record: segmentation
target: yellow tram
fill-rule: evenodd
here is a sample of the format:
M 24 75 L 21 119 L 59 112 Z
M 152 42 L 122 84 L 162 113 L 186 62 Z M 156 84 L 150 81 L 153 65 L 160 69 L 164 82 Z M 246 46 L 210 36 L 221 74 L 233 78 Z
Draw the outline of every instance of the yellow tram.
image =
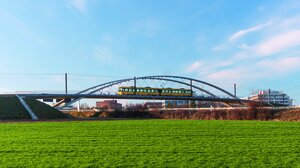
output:
M 188 89 L 180 88 L 160 88 L 142 87 L 136 87 L 136 88 L 133 86 L 125 87 L 123 86 L 118 88 L 118 95 L 138 95 L 157 96 L 192 96 L 192 90 Z

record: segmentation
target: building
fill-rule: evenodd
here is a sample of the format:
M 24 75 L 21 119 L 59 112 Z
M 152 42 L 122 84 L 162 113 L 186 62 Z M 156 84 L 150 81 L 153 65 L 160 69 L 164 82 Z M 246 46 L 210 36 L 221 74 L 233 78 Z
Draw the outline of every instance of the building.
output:
M 184 108 L 188 108 L 190 105 L 190 101 L 188 100 L 163 100 L 162 103 L 163 108 L 175 108 L 179 107 Z
M 162 108 L 163 104 L 162 102 L 147 102 L 143 104 L 143 106 L 149 109 L 158 108 Z
M 105 101 L 97 102 L 96 103 L 96 108 L 108 109 L 113 110 L 122 110 L 122 105 L 121 103 L 117 103 L 117 100 L 103 100 Z
M 258 91 L 258 92 L 248 97 L 249 100 L 257 101 L 276 104 L 280 104 L 288 106 L 292 106 L 292 100 L 288 95 L 281 91 L 265 90 L 261 90 L 263 91 Z

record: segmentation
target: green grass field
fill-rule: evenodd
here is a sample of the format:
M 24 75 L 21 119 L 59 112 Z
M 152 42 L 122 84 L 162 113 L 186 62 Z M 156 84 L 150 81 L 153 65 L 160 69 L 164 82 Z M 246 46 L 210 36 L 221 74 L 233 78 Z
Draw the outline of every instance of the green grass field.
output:
M 23 123 L 0 123 L 0 167 L 102 167 L 132 166 L 143 167 L 300 167 L 300 122 L 268 122 L 246 121 L 212 121 L 190 120 L 116 120 L 114 121 L 68 122 L 45 122 Z

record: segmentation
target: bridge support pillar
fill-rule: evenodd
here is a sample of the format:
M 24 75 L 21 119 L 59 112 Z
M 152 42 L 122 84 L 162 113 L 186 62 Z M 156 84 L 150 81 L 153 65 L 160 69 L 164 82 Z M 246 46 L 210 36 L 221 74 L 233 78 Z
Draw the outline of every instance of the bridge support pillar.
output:
M 80 111 L 80 101 L 77 101 L 77 111 Z
M 134 93 L 136 96 L 136 77 L 134 77 Z
M 190 80 L 190 89 L 192 93 L 191 93 L 193 96 L 193 90 L 192 92 L 193 86 L 193 82 L 194 81 Z

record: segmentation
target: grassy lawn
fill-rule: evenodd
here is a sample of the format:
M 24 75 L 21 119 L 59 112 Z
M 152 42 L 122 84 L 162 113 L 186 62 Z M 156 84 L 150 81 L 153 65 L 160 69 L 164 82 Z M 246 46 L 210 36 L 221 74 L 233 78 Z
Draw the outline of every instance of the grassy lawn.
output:
M 114 167 L 118 166 L 157 167 L 254 167 L 300 167 L 300 122 L 269 122 L 247 121 L 212 121 L 190 120 L 117 120 L 113 121 L 73 122 L 46 122 L 24 123 L 0 123 L 0 167 L 62 167 L 66 166 L 71 167 Z

